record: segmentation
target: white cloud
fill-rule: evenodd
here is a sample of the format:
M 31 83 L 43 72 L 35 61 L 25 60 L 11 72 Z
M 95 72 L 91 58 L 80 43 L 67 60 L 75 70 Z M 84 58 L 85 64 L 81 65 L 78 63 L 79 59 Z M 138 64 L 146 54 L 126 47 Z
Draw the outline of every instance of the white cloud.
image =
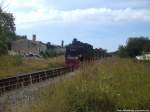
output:
M 110 22 L 117 21 L 115 22 L 126 21 L 136 21 L 134 20 L 143 21 L 150 21 L 150 10 L 142 10 L 126 9 L 115 10 L 106 8 L 100 8 L 98 9 L 94 8 L 90 8 L 88 9 L 78 9 L 69 11 L 65 11 L 52 9 L 47 10 L 41 9 L 35 10 L 37 11 L 32 11 L 29 13 L 17 13 L 15 14 L 16 18 L 16 22 L 21 24 L 24 23 L 29 23 L 42 21 L 57 22 L 74 22 L 83 21 L 96 22 L 100 21 L 105 22 Z
M 10 9 L 15 10 L 26 8 L 26 9 L 29 8 L 37 9 L 38 8 L 43 8 L 44 0 L 6 0 L 6 2 L 5 2 L 9 7 Z
M 106 23 L 120 22 L 135 21 L 150 21 L 150 10 L 148 9 L 130 9 L 132 8 L 120 9 L 102 8 L 90 8 L 84 9 L 66 10 L 59 10 L 54 8 L 53 6 L 49 7 L 45 4 L 44 0 L 7 0 L 9 3 L 11 9 L 16 19 L 16 24 L 20 26 L 23 25 L 32 27 L 31 26 L 34 24 L 38 24 L 39 22 L 54 23 L 64 23 L 81 22 Z M 33 8 L 29 11 L 22 11 L 24 10 L 28 10 L 29 8 Z

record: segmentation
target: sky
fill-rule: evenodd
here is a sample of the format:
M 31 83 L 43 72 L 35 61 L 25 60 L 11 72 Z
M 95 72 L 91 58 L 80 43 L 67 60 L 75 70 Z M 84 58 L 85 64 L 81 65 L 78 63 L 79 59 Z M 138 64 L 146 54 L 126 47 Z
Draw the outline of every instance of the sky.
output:
M 71 43 L 74 37 L 78 39 L 78 40 L 92 44 L 96 48 L 103 48 L 109 51 L 113 51 L 117 50 L 119 45 L 124 45 L 127 41 L 128 37 L 145 36 L 150 37 L 150 0 L 5 0 L 4 4 L 6 10 L 14 14 L 16 27 L 16 33 L 20 35 L 27 35 L 29 39 L 32 39 L 32 34 L 36 34 L 38 40 L 45 42 L 50 42 L 53 44 L 61 44 L 61 40 L 64 40 L 65 44 Z M 0 1 L 4 1 L 4 0 L 0 0 Z

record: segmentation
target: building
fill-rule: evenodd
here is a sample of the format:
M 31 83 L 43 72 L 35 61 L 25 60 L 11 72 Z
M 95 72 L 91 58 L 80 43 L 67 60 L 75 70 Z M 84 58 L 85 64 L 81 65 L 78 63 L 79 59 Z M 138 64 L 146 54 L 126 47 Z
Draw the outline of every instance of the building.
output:
M 46 50 L 46 45 L 43 43 L 39 41 L 36 41 L 36 35 L 33 35 L 33 39 L 32 40 L 24 39 L 20 39 L 13 42 L 12 42 L 10 54 L 13 55 L 20 54 L 18 55 L 29 56 L 27 55 L 39 56 L 41 52 L 45 52 Z
M 139 60 L 150 60 L 150 53 L 142 53 L 144 54 L 140 56 L 136 56 L 136 59 Z

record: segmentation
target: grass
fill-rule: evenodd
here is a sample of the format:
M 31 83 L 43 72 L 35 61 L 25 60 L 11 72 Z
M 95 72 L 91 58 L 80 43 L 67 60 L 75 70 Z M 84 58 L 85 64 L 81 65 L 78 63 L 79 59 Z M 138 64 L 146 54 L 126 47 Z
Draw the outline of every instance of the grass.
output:
M 29 112 L 27 111 L 34 112 L 114 112 L 118 109 L 150 109 L 150 93 L 149 95 L 150 89 L 150 63 L 136 62 L 130 59 L 108 58 L 94 63 L 89 64 L 85 64 L 80 67 L 82 68 L 75 72 L 75 76 L 68 80 L 61 81 L 55 84 L 52 84 L 48 87 L 41 89 L 33 95 L 37 98 L 29 105 L 19 105 L 16 111 L 19 112 Z
M 43 58 L 35 59 L 23 58 L 19 56 L 1 56 L 0 59 L 0 78 L 4 77 L 13 76 L 13 75 L 25 73 L 32 72 L 40 70 L 48 69 L 57 67 L 62 66 L 64 66 L 64 60 L 63 56 L 53 58 L 41 59 Z

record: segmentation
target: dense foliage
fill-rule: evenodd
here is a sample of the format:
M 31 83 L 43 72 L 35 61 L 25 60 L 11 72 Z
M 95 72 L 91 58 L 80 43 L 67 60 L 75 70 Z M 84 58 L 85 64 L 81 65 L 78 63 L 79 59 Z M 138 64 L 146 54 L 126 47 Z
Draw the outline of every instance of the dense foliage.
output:
M 8 13 L 2 10 L 1 6 L 0 8 L 0 55 L 6 53 L 9 48 L 10 44 L 10 42 L 16 38 L 15 31 L 14 17 L 13 16 L 11 13 Z
M 133 38 L 129 38 L 126 45 L 124 47 L 123 45 L 119 46 L 119 56 L 124 57 L 134 57 L 138 55 L 141 55 L 145 52 L 150 52 L 150 39 L 146 37 L 141 37 L 137 38 L 139 37 L 135 37 Z

